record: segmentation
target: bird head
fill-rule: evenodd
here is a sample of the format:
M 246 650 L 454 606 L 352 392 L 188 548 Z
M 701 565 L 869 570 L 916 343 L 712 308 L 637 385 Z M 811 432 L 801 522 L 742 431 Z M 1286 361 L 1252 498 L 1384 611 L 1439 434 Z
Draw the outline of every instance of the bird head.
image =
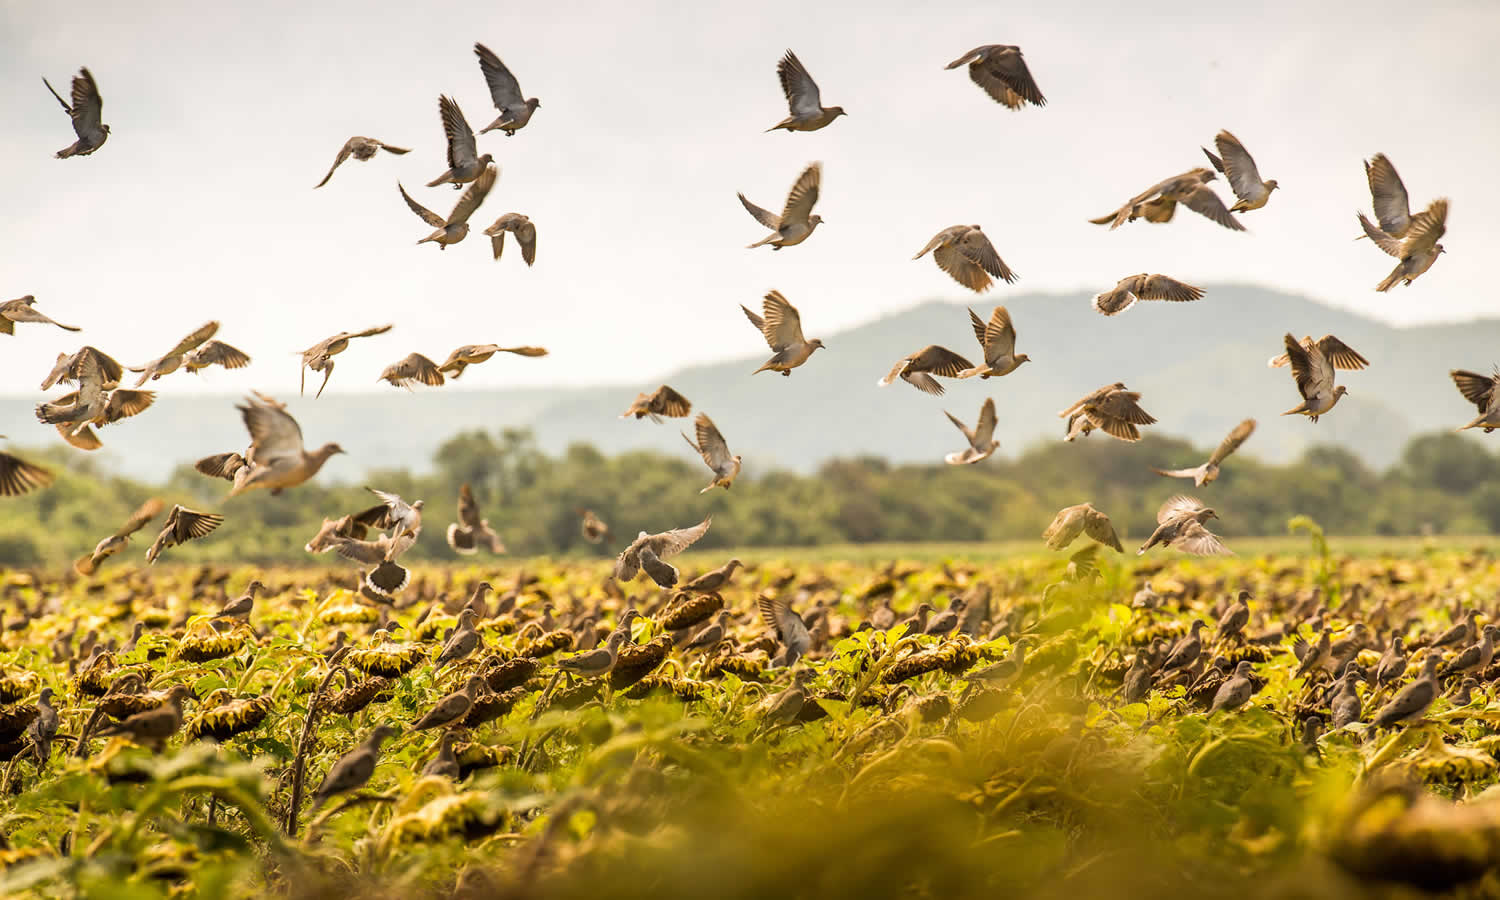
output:
M 45 687 L 41 689 L 38 700 L 38 703 L 49 703 L 53 695 L 53 689 L 50 687 Z
M 1441 254 L 1446 252 L 1445 247 L 1441 244 L 1436 244 L 1434 247 L 1435 254 Z
M 815 348 L 825 348 L 824 342 L 820 339 L 816 339 L 809 340 L 809 345 Z
M 1014 358 L 1017 365 L 1018 366 L 1027 362 L 1031 361 L 1031 357 L 1028 354 L 1022 353 L 1020 354 L 1016 354 Z
M 252 580 L 246 589 L 248 593 L 253 595 L 257 592 L 266 591 L 267 589 L 266 585 L 258 580 Z
M 530 98 L 526 101 L 526 105 L 533 111 L 540 108 L 541 104 L 539 98 Z
M 328 443 L 321 448 L 320 453 L 325 456 L 329 456 L 337 454 L 346 454 L 347 452 L 338 443 Z
M 819 215 L 815 214 L 810 216 L 808 221 L 810 227 L 813 227 L 823 223 L 823 218 Z M 1438 251 L 1441 252 L 1440 246 Z
M 1236 666 L 1235 675 L 1242 677 L 1248 677 L 1252 672 L 1253 666 L 1249 660 L 1242 660 Z
M 1335 390 L 1334 394 L 1335 398 L 1343 396 L 1349 393 L 1348 389 L 1343 385 L 1338 385 Z
M 487 682 L 484 676 L 478 674 L 474 674 L 469 677 L 465 685 L 464 691 L 471 696 L 481 693 L 486 686 L 487 688 Z
M 419 499 L 420 500 L 413 501 L 410 505 L 411 509 L 420 511 L 424 506 L 424 501 Z
M 1264 181 L 1264 185 L 1268 191 L 1275 191 L 1279 186 L 1277 180 L 1273 179 Z
M 398 736 L 400 733 L 399 729 L 387 724 L 382 724 L 374 729 L 371 733 L 367 741 L 378 748 L 383 741 Z
M 493 157 L 491 153 L 486 153 L 479 157 L 478 161 L 482 167 L 487 166 L 493 162 Z
M 846 111 L 840 106 L 830 107 L 829 111 L 831 114 L 830 121 L 835 118 L 848 115 Z
M 729 572 L 733 572 L 735 569 L 744 566 L 743 562 L 737 558 L 731 558 L 726 565 Z

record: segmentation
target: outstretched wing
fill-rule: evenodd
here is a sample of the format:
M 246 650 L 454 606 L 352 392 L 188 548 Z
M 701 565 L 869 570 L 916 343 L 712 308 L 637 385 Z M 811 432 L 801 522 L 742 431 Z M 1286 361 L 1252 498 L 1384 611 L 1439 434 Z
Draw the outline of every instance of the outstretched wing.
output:
M 468 529 L 479 529 L 482 524 L 482 519 L 477 502 L 474 497 L 470 484 L 465 483 L 461 486 L 458 503 L 458 517 L 461 523 Z
M 1394 236 L 1403 236 L 1410 224 L 1409 198 L 1404 184 L 1389 159 L 1382 152 L 1365 163 L 1365 167 L 1374 210 L 1381 230 Z
M 1157 524 L 1164 524 L 1175 519 L 1196 514 L 1205 508 L 1201 501 L 1188 495 L 1175 495 L 1163 503 L 1157 514 Z
M 1215 143 L 1220 155 L 1224 172 L 1233 192 L 1238 198 L 1247 200 L 1260 193 L 1262 181 L 1253 158 L 1235 136 L 1226 130 L 1221 130 L 1215 138 Z
M 806 224 L 819 197 L 821 173 L 821 164 L 816 162 L 808 166 L 800 176 L 790 191 L 780 221 L 784 223 L 801 223 Z
M 1221 442 L 1211 456 L 1209 461 L 1210 465 L 1217 465 L 1234 452 L 1252 435 L 1257 424 L 1255 419 L 1246 419 L 1237 425 Z
M 1210 532 L 1199 523 L 1194 522 L 1188 524 L 1171 545 L 1182 551 L 1199 556 L 1211 556 L 1234 555 L 1218 536 Z
M 466 188 L 445 224 L 456 224 L 466 222 L 480 206 L 496 182 L 498 174 L 498 167 L 492 164 L 486 167 L 483 173 Z
M 523 106 L 525 102 L 517 80 L 496 54 L 484 45 L 476 42 L 474 49 L 494 104 L 497 109 L 504 112 L 509 108 Z
M 440 95 L 440 113 L 447 142 L 447 159 L 451 169 L 469 169 L 478 164 L 478 158 L 475 134 L 455 101 L 445 95 Z
M 792 115 L 805 116 L 816 115 L 821 112 L 821 102 L 820 91 L 816 83 L 793 52 L 789 49 L 778 65 L 778 75 Z
M 736 194 L 745 208 L 760 224 L 769 229 L 777 231 L 780 227 L 780 220 L 771 212 L 758 206 L 747 199 L 743 193 Z
M 278 460 L 289 459 L 299 463 L 303 452 L 303 440 L 300 427 L 296 421 L 280 404 L 253 399 L 247 405 L 237 407 L 241 412 L 243 421 L 251 438 L 250 458 L 256 465 L 268 465 Z
M 712 519 L 711 514 L 697 525 L 648 536 L 647 541 L 658 557 L 665 557 L 679 553 L 699 540 L 709 530 Z
M 1453 370 L 1449 373 L 1456 386 L 1467 400 L 1475 405 L 1480 413 L 1488 412 L 1494 402 L 1497 385 L 1500 385 L 1500 374 L 1493 376 L 1487 376 L 1464 370 Z
M 446 224 L 444 219 L 417 202 L 404 190 L 404 186 L 398 182 L 398 188 L 402 197 L 410 209 L 432 228 L 443 228 Z
M 1351 370 L 1361 370 L 1369 365 L 1369 361 L 1333 335 L 1324 336 L 1317 341 L 1317 347 L 1332 365 L 1336 369 Z
M 778 350 L 805 342 L 798 312 L 779 291 L 773 290 L 765 296 L 763 304 L 764 317 L 763 332 L 771 349 Z
M 708 466 L 717 472 L 732 465 L 732 455 L 723 436 L 709 417 L 701 412 L 695 419 L 695 432 L 697 439 L 695 446 Z
M 1109 517 L 1101 511 L 1085 508 L 1083 525 L 1084 533 L 1093 540 L 1111 547 L 1118 552 L 1123 552 L 1123 547 Z

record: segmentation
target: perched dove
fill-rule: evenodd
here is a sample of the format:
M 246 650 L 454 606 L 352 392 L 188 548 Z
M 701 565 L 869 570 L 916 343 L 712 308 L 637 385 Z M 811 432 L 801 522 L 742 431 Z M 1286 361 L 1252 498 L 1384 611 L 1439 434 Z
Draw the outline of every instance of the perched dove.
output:
M 376 727 L 362 743 L 335 762 L 312 795 L 313 800 L 310 812 L 314 812 L 332 797 L 359 789 L 365 785 L 374 773 L 382 743 L 400 733 L 396 727 L 382 724 Z
M 947 454 L 944 461 L 951 465 L 961 465 L 977 463 L 991 456 L 1001 443 L 992 437 L 998 420 L 993 398 L 987 398 L 982 405 L 975 427 L 971 429 L 950 413 L 945 411 L 945 415 L 964 435 L 970 446 L 964 450 Z
M 125 735 L 133 742 L 159 747 L 180 729 L 183 721 L 182 703 L 184 699 L 192 695 L 192 691 L 187 685 L 175 684 L 166 692 L 165 701 L 159 706 L 136 713 L 117 723 L 109 724 L 99 730 L 98 736 Z
M 1409 723 L 1422 717 L 1438 695 L 1437 668 L 1442 659 L 1437 653 L 1429 653 L 1424 660 L 1424 668 L 1419 678 L 1403 687 L 1391 700 L 1376 713 L 1370 725 L 1375 729 L 1388 728 L 1398 724 Z
M 738 196 L 747 211 L 761 224 L 773 232 L 769 236 L 747 246 L 751 249 L 768 244 L 775 250 L 803 243 L 823 221 L 820 215 L 812 214 L 812 210 L 820 195 L 821 163 L 815 161 L 805 169 L 789 192 L 782 214 L 778 216 L 752 203 L 741 192 Z
M 790 376 L 791 370 L 804 364 L 816 350 L 825 347 L 821 339 L 808 340 L 804 337 L 798 312 L 779 291 L 771 290 L 763 299 L 763 317 L 741 305 L 744 315 L 760 331 L 774 355 L 751 374 L 767 370 L 779 372 L 784 376 Z
M 403 155 L 411 151 L 407 148 L 397 147 L 369 137 L 353 136 L 346 141 L 339 152 L 334 163 L 325 176 L 314 188 L 320 188 L 327 184 L 337 169 L 352 156 L 355 160 L 366 161 L 374 157 L 380 149 L 396 155 Z
M 517 80 L 496 54 L 482 44 L 476 42 L 474 49 L 494 105 L 500 114 L 496 120 L 481 130 L 480 135 L 496 129 L 501 130 L 508 136 L 525 127 L 540 104 L 537 98 L 524 98 Z
M 618 660 L 618 652 L 622 644 L 629 636 L 628 630 L 618 628 L 611 633 L 604 646 L 593 650 L 578 653 L 570 657 L 557 660 L 556 665 L 565 672 L 587 678 L 601 677 L 610 674 Z
M 792 50 L 787 50 L 777 66 L 778 76 L 789 107 L 789 115 L 766 131 L 782 129 L 789 131 L 816 131 L 829 125 L 839 116 L 847 114 L 842 107 L 822 107 L 820 91 L 817 84 Z
M 993 283 L 990 275 L 1009 283 L 1015 282 L 1018 276 L 1005 264 L 979 225 L 955 225 L 938 232 L 913 259 L 919 259 L 931 252 L 938 267 L 960 284 L 978 293 L 988 290 Z
M 110 133 L 110 126 L 102 123 L 102 99 L 93 76 L 85 66 L 72 80 L 70 97 L 72 101 L 71 105 L 61 97 L 44 77 L 44 83 L 71 118 L 77 141 L 54 155 L 59 159 L 90 155 L 104 144 Z
M 1013 110 L 1020 110 L 1027 102 L 1039 107 L 1046 106 L 1046 100 L 1029 70 L 1020 47 L 1012 45 L 983 45 L 972 50 L 945 66 L 948 71 L 967 64 L 971 80 L 997 102 Z
M 447 727 L 459 723 L 469 712 L 476 696 L 482 694 L 488 683 L 482 675 L 474 674 L 467 679 L 462 689 L 448 694 L 438 700 L 411 728 L 416 731 Z

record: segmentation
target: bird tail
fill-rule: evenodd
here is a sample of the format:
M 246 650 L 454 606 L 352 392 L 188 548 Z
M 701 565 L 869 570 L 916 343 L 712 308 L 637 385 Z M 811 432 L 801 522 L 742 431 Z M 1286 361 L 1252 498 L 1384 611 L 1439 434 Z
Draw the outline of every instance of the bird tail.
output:
M 1388 291 L 1401 281 L 1403 274 L 1399 264 L 1394 271 L 1377 285 L 1376 289 L 1379 293 Z
M 426 187 L 435 187 L 450 181 L 451 171 L 450 170 L 431 182 L 427 183 Z
M 1303 403 L 1296 407 L 1281 414 L 1282 416 L 1307 413 L 1308 409 L 1308 405 L 1305 400 Z
M 776 240 L 780 237 L 779 233 L 772 233 L 761 240 L 751 244 L 747 245 L 747 249 L 752 249 L 769 244 Z
M 365 575 L 365 586 L 380 597 L 391 598 L 406 587 L 410 580 L 410 572 L 402 566 L 392 561 L 385 561 Z

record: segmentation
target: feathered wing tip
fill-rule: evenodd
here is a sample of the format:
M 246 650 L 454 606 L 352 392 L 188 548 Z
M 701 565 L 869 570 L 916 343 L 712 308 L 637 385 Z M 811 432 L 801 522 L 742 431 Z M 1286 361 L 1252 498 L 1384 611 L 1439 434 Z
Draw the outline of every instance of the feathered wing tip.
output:
M 446 535 L 448 544 L 456 552 L 462 555 L 472 555 L 478 552 L 473 533 L 456 522 L 449 524 Z
M 410 580 L 409 570 L 394 562 L 387 561 L 382 563 L 365 575 L 364 584 L 367 589 L 381 597 L 389 599 L 406 588 Z

